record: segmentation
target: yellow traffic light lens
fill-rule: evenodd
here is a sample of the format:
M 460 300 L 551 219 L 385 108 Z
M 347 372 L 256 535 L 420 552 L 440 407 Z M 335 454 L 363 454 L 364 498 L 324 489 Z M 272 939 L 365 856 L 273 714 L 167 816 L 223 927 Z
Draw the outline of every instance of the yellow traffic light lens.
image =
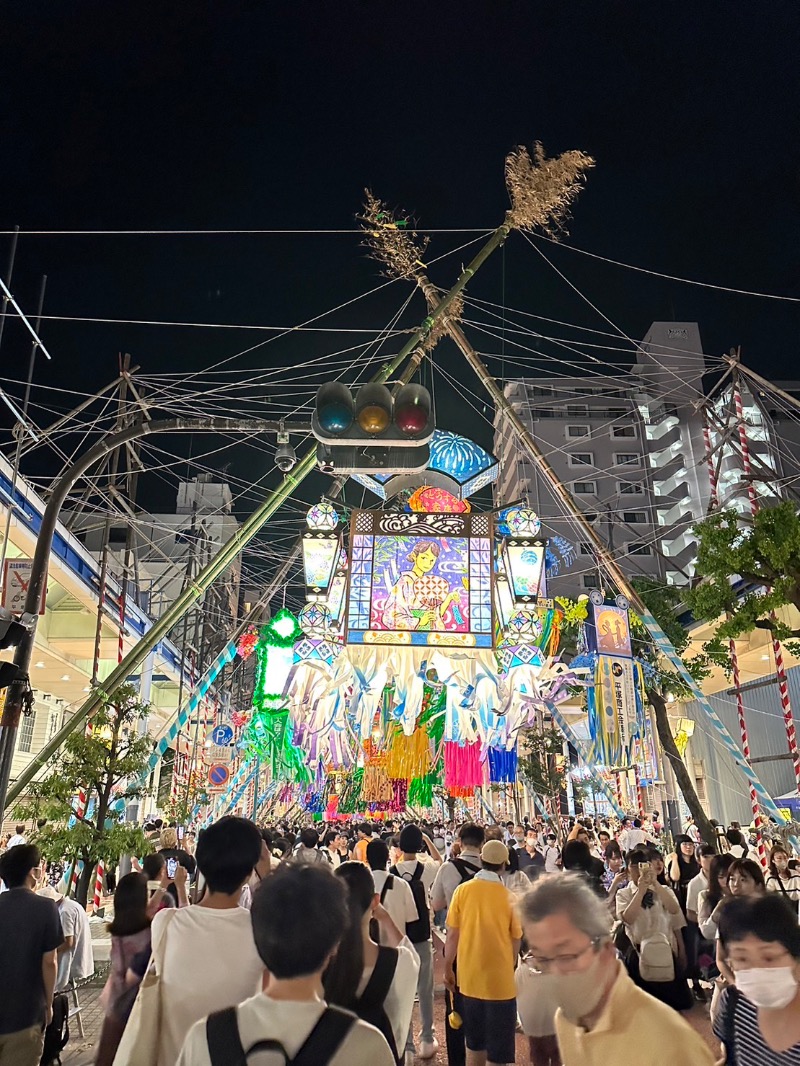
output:
M 390 412 L 383 407 L 376 404 L 369 404 L 360 409 L 357 416 L 357 421 L 361 429 L 365 432 L 371 434 L 377 434 L 386 430 L 390 422 Z

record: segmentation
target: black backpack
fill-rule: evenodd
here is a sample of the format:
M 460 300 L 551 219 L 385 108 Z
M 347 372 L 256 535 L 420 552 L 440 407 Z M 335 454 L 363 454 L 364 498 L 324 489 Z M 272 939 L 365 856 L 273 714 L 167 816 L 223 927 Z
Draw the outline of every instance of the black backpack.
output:
M 400 874 L 396 866 L 390 868 L 390 873 L 403 878 L 410 886 L 417 909 L 418 919 L 406 923 L 406 934 L 412 943 L 423 943 L 431 938 L 431 929 L 430 914 L 426 889 L 422 880 L 423 864 L 419 861 L 410 877 Z
M 450 859 L 450 861 L 460 874 L 461 879 L 461 883 L 469 881 L 479 872 L 480 867 L 476 867 L 462 858 Z
M 258 1041 L 246 1051 L 241 1043 L 235 1006 L 216 1012 L 208 1016 L 206 1023 L 206 1036 L 211 1066 L 247 1066 L 248 1057 L 255 1052 L 274 1051 L 283 1057 L 286 1066 L 325 1066 L 334 1056 L 357 1020 L 356 1015 L 337 1007 L 328 1006 L 295 1056 L 291 1059 L 279 1041 L 267 1039 Z
M 69 1001 L 66 993 L 55 993 L 53 1000 L 53 1018 L 50 1024 L 45 1029 L 42 1055 L 40 1061 L 40 1066 L 52 1066 L 52 1064 L 61 1064 L 60 1054 L 69 1040 Z
M 393 890 L 394 876 L 388 873 L 380 895 L 380 902 L 383 906 L 388 891 Z M 378 922 L 374 919 L 370 919 L 369 928 L 370 937 L 375 943 L 379 943 L 380 935 Z
M 399 953 L 396 948 L 382 946 L 378 947 L 378 956 L 374 970 L 362 994 L 352 1006 L 359 1018 L 375 1027 L 383 1034 L 398 1065 L 402 1066 L 405 1055 L 405 1049 L 397 1049 L 392 1026 L 385 1009 L 385 999 L 391 987 L 398 964 Z

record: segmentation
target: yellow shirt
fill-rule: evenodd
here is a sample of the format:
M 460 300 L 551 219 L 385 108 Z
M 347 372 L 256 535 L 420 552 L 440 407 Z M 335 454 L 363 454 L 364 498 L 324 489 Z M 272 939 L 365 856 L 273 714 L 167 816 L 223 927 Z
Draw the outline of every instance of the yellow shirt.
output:
M 368 865 L 366 854 L 366 852 L 369 841 L 365 839 L 359 839 L 355 845 L 353 852 L 354 859 Z
M 613 1063 L 635 1062 L 637 1066 L 663 1066 L 667 1062 L 679 1066 L 714 1066 L 716 1059 L 706 1041 L 674 1010 L 637 987 L 619 962 L 619 974 L 605 1008 L 594 1028 L 589 1032 L 565 1019 L 560 1008 L 555 1015 L 556 1030 L 563 1066 L 608 1066 Z
M 516 962 L 513 940 L 521 938 L 522 932 L 509 891 L 497 876 L 487 871 L 481 871 L 473 879 L 458 886 L 453 895 L 447 917 L 447 926 L 459 930 L 457 954 L 457 973 L 459 990 L 466 996 L 477 999 L 499 1001 L 514 999 L 516 995 L 514 974 Z

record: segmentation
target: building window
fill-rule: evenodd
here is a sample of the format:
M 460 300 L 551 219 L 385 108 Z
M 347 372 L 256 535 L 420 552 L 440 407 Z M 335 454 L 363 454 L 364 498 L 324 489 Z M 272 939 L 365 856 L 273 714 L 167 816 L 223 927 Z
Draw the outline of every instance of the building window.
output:
M 639 542 L 630 542 L 627 546 L 628 555 L 645 555 L 649 556 L 652 555 L 652 549 L 651 545 Z
M 566 434 L 568 438 L 577 438 L 591 435 L 590 434 L 590 427 L 587 425 L 568 425 L 566 428 Z
M 614 453 L 614 466 L 639 466 L 641 462 L 641 456 L 637 453 Z
M 594 554 L 593 545 L 588 542 L 581 542 L 579 546 L 579 554 L 583 556 L 591 556 Z
M 594 458 L 592 453 L 577 452 L 568 455 L 569 467 L 586 466 L 594 466 Z
M 596 481 L 577 481 L 573 483 L 573 492 L 578 495 L 596 495 L 597 489 Z
M 637 431 L 635 426 L 630 424 L 625 425 L 616 425 L 611 427 L 611 438 L 637 438 Z
M 618 484 L 618 490 L 620 495 L 644 495 L 644 486 L 642 482 L 636 482 L 620 481 Z
M 584 588 L 600 588 L 600 580 L 597 574 L 587 574 L 582 576 L 582 583 Z
M 622 521 L 627 524 L 647 524 L 648 519 L 645 511 L 622 511 Z
M 588 417 L 588 405 L 571 405 L 567 404 L 567 417 L 574 418 Z
M 25 753 L 31 753 L 33 737 L 35 727 L 36 717 L 35 713 L 23 716 L 18 736 L 18 751 Z

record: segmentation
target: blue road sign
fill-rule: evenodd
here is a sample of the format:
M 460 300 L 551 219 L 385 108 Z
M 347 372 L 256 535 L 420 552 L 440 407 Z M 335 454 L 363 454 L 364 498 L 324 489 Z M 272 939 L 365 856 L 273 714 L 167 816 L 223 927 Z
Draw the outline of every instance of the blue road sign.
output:
M 221 724 L 213 728 L 211 735 L 212 742 L 218 746 L 227 746 L 233 741 L 233 730 L 229 725 Z

